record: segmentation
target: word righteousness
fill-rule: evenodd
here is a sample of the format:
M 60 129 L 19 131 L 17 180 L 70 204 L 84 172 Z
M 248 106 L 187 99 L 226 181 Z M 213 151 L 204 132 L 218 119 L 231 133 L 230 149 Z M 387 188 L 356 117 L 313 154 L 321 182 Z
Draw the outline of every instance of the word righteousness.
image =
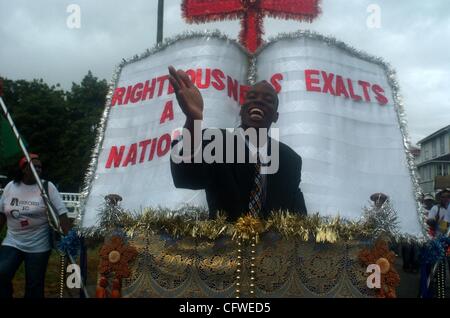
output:
M 156 97 L 160 97 L 164 94 L 170 95 L 174 93 L 172 85 L 170 84 L 168 75 L 163 75 L 144 82 L 140 82 L 126 87 L 119 87 L 115 89 L 111 102 L 111 106 L 120 106 L 137 103 L 152 99 Z M 235 79 L 230 76 L 225 74 L 222 70 L 218 69 L 204 68 L 206 69 L 190 69 L 186 71 L 192 82 L 200 89 L 206 89 L 213 88 L 218 91 L 227 91 L 228 97 L 242 104 L 246 93 L 250 86 L 241 84 Z M 271 77 L 270 81 L 278 93 L 281 89 L 279 82 L 282 78 L 281 74 L 277 73 Z

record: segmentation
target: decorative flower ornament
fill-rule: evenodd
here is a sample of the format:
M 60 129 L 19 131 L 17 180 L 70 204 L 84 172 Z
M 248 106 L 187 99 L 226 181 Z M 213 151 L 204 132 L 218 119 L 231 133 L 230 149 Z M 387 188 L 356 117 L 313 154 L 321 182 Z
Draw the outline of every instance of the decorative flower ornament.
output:
M 108 281 L 107 276 L 112 274 L 115 278 L 113 280 L 111 295 L 110 293 L 111 298 L 121 298 L 121 279 L 130 277 L 130 272 L 129 265 L 137 257 L 137 250 L 133 247 L 125 243 L 122 237 L 115 235 L 109 241 L 104 244 L 99 253 L 100 257 L 99 272 L 101 276 L 96 292 L 97 298 L 106 298 L 107 296 L 106 288 L 108 285 Z
M 113 273 L 115 274 L 116 278 L 128 278 L 130 275 L 129 264 L 134 260 L 137 255 L 137 252 L 135 248 L 125 243 L 120 236 L 113 236 L 109 241 L 104 244 L 99 253 L 101 259 L 99 267 L 99 272 L 101 275 L 105 275 Z

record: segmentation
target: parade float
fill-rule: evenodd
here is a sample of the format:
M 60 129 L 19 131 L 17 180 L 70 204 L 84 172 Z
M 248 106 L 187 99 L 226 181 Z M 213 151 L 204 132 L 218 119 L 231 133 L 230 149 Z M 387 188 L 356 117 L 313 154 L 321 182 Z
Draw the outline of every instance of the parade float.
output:
M 196 23 L 237 18 L 241 19 L 242 29 L 237 42 L 217 31 L 191 32 L 168 39 L 143 53 L 122 61 L 115 70 L 83 191 L 83 206 L 78 221 L 80 231 L 85 237 L 98 236 L 105 240 L 99 254 L 97 297 L 397 297 L 396 291 L 401 282 L 393 246 L 402 242 L 424 242 L 427 237 L 415 165 L 410 151 L 404 108 L 394 70 L 380 58 L 360 51 L 332 37 L 306 31 L 284 34 L 262 41 L 262 22 L 264 16 L 311 21 L 321 12 L 317 0 L 299 1 L 286 0 L 224 1 L 186 0 L 181 4 L 186 21 Z M 220 216 L 214 220 L 207 219 L 205 192 L 174 188 L 169 163 L 171 141 L 186 119 L 178 106 L 168 76 L 168 65 L 185 70 L 205 99 L 204 127 L 238 127 L 240 102 L 250 84 L 265 79 L 278 91 L 280 103 L 277 137 L 301 155 L 303 162 L 301 186 L 309 213 L 305 218 L 284 211 L 274 211 L 268 220 L 246 215 L 233 224 Z M 368 285 L 369 267 L 375 263 L 381 274 L 378 288 Z M 383 202 L 368 200 L 374 194 L 384 194 Z

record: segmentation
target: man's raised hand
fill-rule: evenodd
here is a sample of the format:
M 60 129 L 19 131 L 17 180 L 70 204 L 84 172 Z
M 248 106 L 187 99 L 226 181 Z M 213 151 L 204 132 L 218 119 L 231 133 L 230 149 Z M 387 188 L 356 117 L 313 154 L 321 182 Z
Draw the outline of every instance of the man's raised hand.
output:
M 203 99 L 201 94 L 197 87 L 192 82 L 189 77 L 184 71 L 180 70 L 176 71 L 173 66 L 169 66 L 169 78 L 170 82 L 174 89 L 178 103 L 183 112 L 187 117 L 188 120 L 203 120 Z

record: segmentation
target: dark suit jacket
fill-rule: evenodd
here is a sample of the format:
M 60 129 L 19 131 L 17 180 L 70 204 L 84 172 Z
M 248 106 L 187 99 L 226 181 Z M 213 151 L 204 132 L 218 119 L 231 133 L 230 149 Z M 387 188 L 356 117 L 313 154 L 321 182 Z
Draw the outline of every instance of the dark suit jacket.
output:
M 210 164 L 204 163 L 174 163 L 171 157 L 171 170 L 174 183 L 177 188 L 198 189 L 205 189 L 210 214 L 210 218 L 214 218 L 218 211 L 226 212 L 230 221 L 234 221 L 242 215 L 248 212 L 249 197 L 254 185 L 255 171 L 255 163 L 214 163 Z M 293 213 L 306 214 L 307 212 L 303 195 L 299 187 L 302 163 L 301 157 L 285 144 L 279 142 L 279 169 L 277 173 L 267 175 L 266 199 L 261 213 L 263 217 L 267 217 L 271 211 L 288 210 Z M 220 129 L 225 139 L 226 130 Z M 176 140 L 172 143 L 172 147 L 180 141 Z M 202 143 L 204 148 L 208 141 Z

